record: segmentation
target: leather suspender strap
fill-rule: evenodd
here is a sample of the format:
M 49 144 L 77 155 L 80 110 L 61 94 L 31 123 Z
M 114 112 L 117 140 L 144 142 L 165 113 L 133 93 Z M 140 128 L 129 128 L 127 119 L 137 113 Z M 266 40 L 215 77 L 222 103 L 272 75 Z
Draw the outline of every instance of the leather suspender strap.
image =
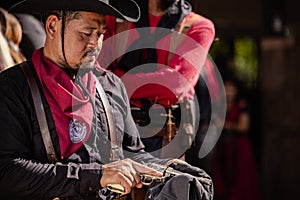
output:
M 110 157 L 111 161 L 115 161 L 120 160 L 120 150 L 118 145 L 117 142 L 116 134 L 115 125 L 112 113 L 111 107 L 107 98 L 106 94 L 97 77 L 95 75 L 96 83 L 96 88 L 99 93 L 104 109 L 108 123 L 109 132 L 110 136 L 111 150 L 110 154 L 111 153 Z
M 186 36 L 189 30 L 195 21 L 199 19 L 201 16 L 197 14 L 192 14 L 194 15 L 190 18 L 188 20 L 186 16 L 178 25 L 175 30 L 172 34 L 170 42 L 170 49 L 168 57 L 168 63 L 174 55 L 175 54 L 171 52 L 176 52 L 177 49 L 179 45 L 185 37 Z
M 46 150 L 47 156 L 49 161 L 53 163 L 58 162 L 58 159 L 55 153 L 54 149 L 49 130 L 45 113 L 44 105 L 43 105 L 38 87 L 34 76 L 27 62 L 24 62 L 20 64 L 20 66 L 24 73 L 28 83 L 31 93 L 35 109 L 36 114 L 43 141 Z
M 46 118 L 45 111 L 41 98 L 40 94 L 39 89 L 35 80 L 35 78 L 27 62 L 22 62 L 20 66 L 24 73 L 31 91 L 32 96 L 37 117 L 38 122 L 42 137 L 43 141 L 47 154 L 48 160 L 54 163 L 59 161 L 55 153 L 48 126 Z M 111 145 L 111 161 L 115 161 L 120 160 L 120 154 L 119 147 L 117 143 L 116 132 L 111 108 L 104 90 L 101 85 L 97 77 L 95 77 L 96 81 L 96 87 L 102 101 L 106 116 L 108 123 Z

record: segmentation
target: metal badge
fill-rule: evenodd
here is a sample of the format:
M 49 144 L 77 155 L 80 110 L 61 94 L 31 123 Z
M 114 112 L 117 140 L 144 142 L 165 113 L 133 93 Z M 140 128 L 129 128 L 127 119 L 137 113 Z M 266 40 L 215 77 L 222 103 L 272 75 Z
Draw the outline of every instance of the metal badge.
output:
M 77 143 L 81 142 L 85 138 L 87 130 L 86 129 L 86 124 L 84 123 L 77 122 L 77 120 L 76 119 L 72 119 L 69 124 L 69 132 L 70 138 L 72 142 L 73 143 Z

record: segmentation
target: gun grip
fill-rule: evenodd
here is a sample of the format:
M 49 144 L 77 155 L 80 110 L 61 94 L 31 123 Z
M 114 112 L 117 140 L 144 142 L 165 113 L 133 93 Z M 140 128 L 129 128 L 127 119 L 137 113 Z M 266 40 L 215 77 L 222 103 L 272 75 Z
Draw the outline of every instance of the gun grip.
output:
M 109 184 L 107 185 L 107 189 L 109 189 L 109 190 L 118 194 L 124 194 L 125 192 L 125 190 L 123 186 L 119 184 Z

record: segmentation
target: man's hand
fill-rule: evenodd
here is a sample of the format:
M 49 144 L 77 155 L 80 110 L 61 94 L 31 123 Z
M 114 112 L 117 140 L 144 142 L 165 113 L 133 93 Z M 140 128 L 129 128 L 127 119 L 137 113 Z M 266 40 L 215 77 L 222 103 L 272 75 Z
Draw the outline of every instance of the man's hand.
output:
M 169 166 L 171 164 L 179 164 L 177 163 L 188 164 L 184 161 L 179 159 L 172 159 L 168 161 L 164 164 L 167 166 Z
M 100 185 L 103 187 L 107 187 L 108 184 L 116 184 L 121 185 L 124 189 L 124 194 L 126 194 L 130 193 L 132 188 L 134 187 L 141 188 L 142 184 L 140 179 L 139 174 L 144 174 L 161 177 L 162 173 L 155 170 L 146 166 L 136 162 L 130 159 L 126 159 L 118 161 L 103 165 L 102 172 L 102 177 L 100 181 Z

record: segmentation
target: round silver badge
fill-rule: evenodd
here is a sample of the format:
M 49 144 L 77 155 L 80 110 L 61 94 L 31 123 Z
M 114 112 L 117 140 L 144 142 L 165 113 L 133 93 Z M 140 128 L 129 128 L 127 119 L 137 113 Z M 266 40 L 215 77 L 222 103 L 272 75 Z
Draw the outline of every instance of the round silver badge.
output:
M 69 124 L 69 132 L 70 138 L 72 142 L 73 143 L 77 143 L 82 142 L 86 135 L 86 124 L 84 123 L 77 122 L 77 120 L 76 119 L 72 119 Z

